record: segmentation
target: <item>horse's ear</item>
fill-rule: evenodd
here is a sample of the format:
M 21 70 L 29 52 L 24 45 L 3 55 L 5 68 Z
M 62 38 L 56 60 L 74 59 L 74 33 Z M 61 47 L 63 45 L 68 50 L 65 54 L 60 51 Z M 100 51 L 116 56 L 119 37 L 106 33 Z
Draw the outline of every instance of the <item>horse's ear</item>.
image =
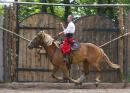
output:
M 45 31 L 40 31 L 43 33 L 45 33 Z
M 45 31 L 41 31 L 41 34 L 46 34 L 46 32 Z
M 41 31 L 38 33 L 37 34 L 37 35 L 41 35 L 45 32 Z

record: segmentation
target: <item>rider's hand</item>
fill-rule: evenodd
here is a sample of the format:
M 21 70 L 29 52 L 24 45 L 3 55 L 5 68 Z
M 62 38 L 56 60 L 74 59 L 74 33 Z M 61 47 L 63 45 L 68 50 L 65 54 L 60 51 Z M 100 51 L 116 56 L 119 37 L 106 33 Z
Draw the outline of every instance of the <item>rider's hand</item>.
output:
M 59 32 L 57 36 L 60 36 L 62 34 L 60 33 Z
M 60 25 L 63 26 L 63 23 L 61 21 Z
M 62 22 L 60 24 L 63 29 L 64 27 L 64 26 Z
M 65 29 L 63 23 L 61 22 L 60 24 L 63 30 Z
M 62 33 L 58 33 L 54 38 L 56 41 L 58 38 L 61 34 Z

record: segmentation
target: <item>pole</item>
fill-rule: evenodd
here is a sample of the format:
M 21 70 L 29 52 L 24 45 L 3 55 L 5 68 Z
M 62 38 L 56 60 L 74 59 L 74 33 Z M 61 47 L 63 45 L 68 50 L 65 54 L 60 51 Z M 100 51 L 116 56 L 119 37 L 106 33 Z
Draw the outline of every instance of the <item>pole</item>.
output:
M 128 42 L 127 46 L 128 44 L 127 48 L 128 52 L 127 50 L 127 69 L 128 67 L 127 72 L 128 73 L 127 76 L 129 78 L 130 78 L 130 36 L 128 36 Z M 130 34 L 130 11 L 129 9 L 128 18 L 128 31 Z M 129 79 L 129 80 L 130 80 L 130 79 Z
M 0 2 L 2 4 L 6 3 L 19 4 L 28 5 L 26 4 L 33 5 L 40 5 L 53 6 L 64 6 L 77 7 L 120 7 L 118 6 L 126 7 L 130 7 L 130 4 L 84 4 L 80 5 L 72 4 L 64 4 L 50 3 L 45 3 L 31 2 L 15 2 L 17 1 L 13 2 L 7 2 L 3 1 L 5 2 Z

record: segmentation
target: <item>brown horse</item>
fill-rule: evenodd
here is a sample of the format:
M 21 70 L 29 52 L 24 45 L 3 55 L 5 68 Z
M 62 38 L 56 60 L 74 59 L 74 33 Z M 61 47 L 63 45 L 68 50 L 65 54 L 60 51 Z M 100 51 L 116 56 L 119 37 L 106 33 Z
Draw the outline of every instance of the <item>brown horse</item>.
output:
M 60 69 L 62 70 L 66 78 L 75 83 L 80 83 L 84 80 L 87 75 L 88 75 L 90 66 L 94 67 L 95 69 L 96 67 L 97 72 L 98 72 L 96 77 L 96 81 L 99 82 L 100 80 L 100 70 L 101 72 L 100 67 L 101 66 L 100 63 L 103 62 L 107 62 L 109 66 L 115 69 L 121 68 L 120 67 L 120 66 L 116 64 L 113 64 L 108 57 L 104 52 L 102 49 L 95 45 L 90 43 L 81 43 L 81 47 L 80 48 L 78 51 L 73 52 L 73 54 L 71 54 L 71 56 L 73 60 L 72 59 L 72 64 L 79 64 L 77 63 L 83 62 L 83 70 L 84 74 L 83 75 L 82 74 L 80 78 L 76 80 L 72 79 L 69 75 L 69 71 L 66 66 L 64 62 L 63 61 L 63 56 L 60 50 L 57 46 L 57 41 L 56 41 L 48 34 L 43 31 L 39 32 L 32 40 L 29 44 L 28 47 L 30 49 L 37 48 L 39 46 L 45 47 L 44 48 L 48 54 L 49 58 L 50 58 L 52 63 L 54 66 L 53 72 L 52 74 L 53 78 L 60 80 L 63 78 L 57 77 L 56 78 L 55 73 Z M 106 61 L 103 61 L 104 60 Z

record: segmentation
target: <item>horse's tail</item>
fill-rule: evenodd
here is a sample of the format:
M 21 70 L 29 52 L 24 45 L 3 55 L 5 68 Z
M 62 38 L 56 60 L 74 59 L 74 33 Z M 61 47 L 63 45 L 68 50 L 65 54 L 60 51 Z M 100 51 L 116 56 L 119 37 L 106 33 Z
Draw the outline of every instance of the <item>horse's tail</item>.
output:
M 106 52 L 105 54 L 102 48 L 101 51 L 103 55 L 103 57 L 106 61 L 104 62 L 106 62 L 110 65 L 109 66 L 115 69 L 119 69 L 120 67 L 120 66 L 111 62 L 109 58 L 106 54 Z

